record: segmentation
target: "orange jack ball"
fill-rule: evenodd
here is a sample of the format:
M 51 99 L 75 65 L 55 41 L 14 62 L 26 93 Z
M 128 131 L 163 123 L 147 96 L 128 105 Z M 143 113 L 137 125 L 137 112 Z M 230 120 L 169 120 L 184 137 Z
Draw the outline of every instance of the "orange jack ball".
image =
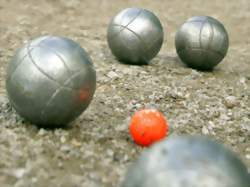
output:
M 149 146 L 154 143 L 162 139 L 167 135 L 169 128 L 168 129 L 168 124 L 164 117 L 164 115 L 160 112 L 154 109 L 145 109 L 135 113 L 131 120 L 130 127 L 129 126 L 130 133 L 135 143 L 136 143 L 142 146 Z

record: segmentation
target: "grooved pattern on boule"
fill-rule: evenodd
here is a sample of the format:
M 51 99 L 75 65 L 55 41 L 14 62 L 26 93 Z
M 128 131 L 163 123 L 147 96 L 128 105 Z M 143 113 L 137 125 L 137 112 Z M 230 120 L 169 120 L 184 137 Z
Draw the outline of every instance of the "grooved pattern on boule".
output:
M 111 36 L 111 40 L 117 36 L 119 36 L 122 31 L 129 28 L 128 27 L 138 16 L 139 18 L 139 16 L 142 12 L 144 10 L 140 10 L 136 16 L 132 19 L 131 18 L 131 22 L 130 20 L 129 23 L 124 26 L 123 25 L 115 24 L 110 25 L 113 26 L 120 26 L 121 28 L 121 30 L 116 34 L 114 35 L 116 36 Z M 123 17 L 126 15 L 122 15 L 124 16 L 121 18 L 121 24 L 123 20 Z
M 206 16 L 200 16 L 198 17 L 194 17 L 185 22 L 178 31 L 175 38 L 176 49 L 177 53 L 182 61 L 189 66 L 193 68 L 204 70 L 210 70 L 219 63 L 220 63 L 225 56 L 227 52 L 229 44 L 227 32 L 222 24 L 214 18 Z M 197 47 L 197 43 L 199 44 Z
M 69 39 L 58 37 L 46 36 L 31 41 L 18 51 L 9 65 L 7 73 L 6 88 L 11 102 L 13 106 L 19 114 L 33 123 L 44 126 L 56 126 L 66 124 L 73 120 L 85 110 L 89 104 L 95 91 L 96 83 L 96 74 L 90 59 L 84 50 L 76 43 Z
M 16 70 L 22 63 L 29 54 L 29 50 L 26 45 L 27 51 L 27 52 L 22 58 L 20 61 L 20 62 L 17 63 L 17 65 L 11 75 L 12 76 L 8 76 L 7 78 L 7 81 L 11 79 L 11 78 L 14 74 Z M 48 37 L 44 39 L 39 42 L 40 43 L 44 42 L 46 40 L 52 36 L 48 36 Z M 32 49 L 30 49 L 31 51 L 30 52 L 37 46 L 32 46 Z M 30 43 L 26 44 L 29 45 L 29 44 Z
M 109 46 L 112 52 L 120 61 L 129 63 L 134 64 L 144 64 L 149 62 L 159 51 L 163 42 L 163 30 L 160 22 L 156 16 L 151 12 L 147 10 L 143 9 L 133 8 L 129 8 L 122 11 L 117 15 L 113 18 L 109 25 L 108 30 L 108 35 L 107 37 Z M 126 24 L 123 23 L 126 18 Z

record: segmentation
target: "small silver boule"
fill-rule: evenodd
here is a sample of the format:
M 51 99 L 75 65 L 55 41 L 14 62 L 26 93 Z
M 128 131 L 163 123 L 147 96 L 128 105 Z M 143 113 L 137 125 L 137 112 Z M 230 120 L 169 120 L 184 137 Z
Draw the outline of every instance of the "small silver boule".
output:
M 207 16 L 196 16 L 187 20 L 181 27 L 176 34 L 175 40 L 176 50 L 181 60 L 190 67 L 201 70 L 212 70 L 217 64 L 221 62 L 224 57 L 225 57 L 228 50 L 229 44 L 229 39 L 228 34 L 226 30 L 222 24 L 217 20 L 211 17 Z
M 148 64 L 150 60 L 156 56 L 160 50 L 163 42 L 164 35 L 162 26 L 158 18 L 151 12 L 147 10 L 139 8 L 127 8 L 122 11 L 115 16 L 111 21 L 108 27 L 108 32 L 107 36 L 108 44 L 114 56 L 119 60 L 126 63 L 133 64 Z
M 248 173 L 247 168 L 235 154 L 223 146 L 208 138 L 197 136 L 192 137 L 190 136 L 183 136 L 181 137 L 175 137 L 167 139 L 151 147 L 150 149 L 145 151 L 134 164 L 129 169 L 121 186 L 122 187 L 185 187 L 243 187 L 249 187 L 250 181 L 250 177 Z
M 64 125 L 70 122 L 80 115 L 87 107 L 91 101 L 95 91 L 96 83 L 96 74 L 92 62 L 88 55 L 80 45 L 70 39 L 53 36 L 43 36 L 29 42 L 17 51 L 9 64 L 7 69 L 6 86 L 7 91 L 10 102 L 17 112 L 23 117 L 33 123 L 41 126 L 52 127 Z

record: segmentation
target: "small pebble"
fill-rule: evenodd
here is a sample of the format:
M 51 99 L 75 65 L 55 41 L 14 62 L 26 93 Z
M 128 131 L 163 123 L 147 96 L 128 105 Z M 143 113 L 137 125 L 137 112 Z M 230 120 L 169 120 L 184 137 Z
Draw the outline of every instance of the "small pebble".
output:
M 206 126 L 203 126 L 202 129 L 202 134 L 206 135 L 209 134 L 209 131 Z
M 238 102 L 236 97 L 234 96 L 229 96 L 225 98 L 225 106 L 230 109 L 233 108 L 238 105 Z

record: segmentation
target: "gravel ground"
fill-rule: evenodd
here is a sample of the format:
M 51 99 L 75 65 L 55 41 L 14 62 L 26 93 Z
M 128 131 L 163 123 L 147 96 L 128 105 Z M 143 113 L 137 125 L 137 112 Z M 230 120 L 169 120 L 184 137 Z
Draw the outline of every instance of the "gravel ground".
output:
M 129 164 L 133 162 L 143 149 L 133 144 L 129 136 L 127 128 L 131 116 L 136 110 L 146 107 L 152 107 L 161 110 L 167 118 L 172 130 L 171 136 L 175 134 L 202 134 L 210 136 L 234 150 L 250 169 L 250 32 L 250 4 L 249 0 L 230 1 L 226 0 L 212 0 L 208 1 L 194 0 L 187 1 L 177 0 L 168 1 L 132 0 L 65 0 L 43 1 L 27 0 L 23 1 L 15 0 L 0 0 L 0 150 L 0 184 L 4 187 L 93 187 L 115 187 L 119 185 Z M 59 129 L 43 129 L 30 124 L 19 117 L 11 107 L 6 96 L 5 85 L 5 70 L 8 63 L 15 50 L 28 40 L 44 34 L 51 34 L 69 37 L 80 43 L 89 53 L 95 65 L 98 78 L 96 94 L 89 108 L 74 122 L 67 127 Z M 136 7 L 146 8 L 153 11 L 160 19 L 164 27 L 165 35 L 164 45 L 158 56 L 147 66 L 132 66 L 121 64 L 112 56 L 107 46 L 106 37 L 106 29 L 111 17 L 125 7 Z M 185 67 L 176 56 L 174 45 L 174 38 L 177 28 L 188 18 L 195 15 L 209 15 L 217 18 L 225 24 L 230 36 L 230 48 L 227 56 L 219 66 L 212 72 L 201 72 Z

